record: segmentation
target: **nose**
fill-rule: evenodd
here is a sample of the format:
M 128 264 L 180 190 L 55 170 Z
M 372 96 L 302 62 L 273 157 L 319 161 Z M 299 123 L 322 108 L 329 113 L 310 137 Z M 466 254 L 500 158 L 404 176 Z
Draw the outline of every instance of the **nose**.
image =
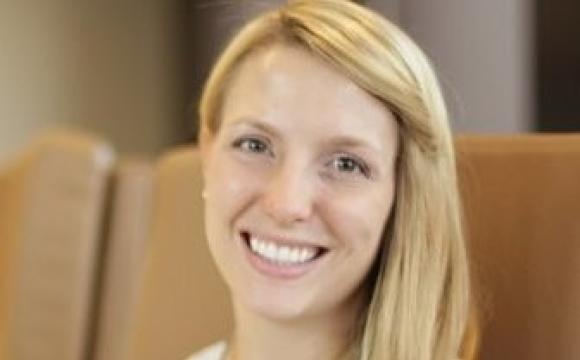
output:
M 313 178 L 309 177 L 307 171 L 298 170 L 296 166 L 287 166 L 272 174 L 264 189 L 262 202 L 265 212 L 275 221 L 282 226 L 287 226 L 299 222 L 303 222 L 307 220 L 312 216 L 314 204 L 314 189 Z

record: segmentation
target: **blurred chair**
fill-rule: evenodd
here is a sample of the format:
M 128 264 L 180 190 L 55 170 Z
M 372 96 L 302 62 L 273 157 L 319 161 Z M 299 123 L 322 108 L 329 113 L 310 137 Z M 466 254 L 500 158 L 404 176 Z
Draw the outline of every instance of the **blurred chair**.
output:
M 117 165 L 111 184 L 112 200 L 109 210 L 109 230 L 103 253 L 103 270 L 98 313 L 98 322 L 95 343 L 95 351 L 93 360 L 126 360 L 128 356 L 130 334 L 136 314 L 137 297 L 141 294 L 141 280 L 144 270 L 145 258 L 149 237 L 153 195 L 153 167 L 151 163 L 140 159 L 126 159 Z
M 576 340 L 580 334 L 580 135 L 565 135 L 462 136 L 457 139 L 458 165 L 466 213 L 466 225 L 480 308 L 478 321 L 470 324 L 465 350 L 472 358 L 479 348 L 479 360 L 511 360 L 580 359 L 580 343 Z M 138 305 L 128 328 L 130 337 L 126 354 L 128 360 L 145 360 L 154 359 L 181 360 L 193 351 L 227 335 L 232 323 L 227 291 L 212 262 L 204 238 L 201 198 L 201 174 L 198 154 L 193 148 L 183 147 L 169 153 L 160 159 L 154 170 L 153 208 L 148 229 L 150 236 L 138 251 L 145 254 L 143 278 L 138 288 Z
M 182 360 L 195 350 L 225 336 L 231 327 L 231 314 L 227 291 L 214 265 L 205 241 L 201 198 L 202 180 L 199 155 L 192 147 L 181 147 L 161 157 L 154 170 L 153 212 L 148 229 L 150 235 L 146 243 L 144 263 L 138 266 L 145 266 L 142 282 L 139 286 L 139 302 L 134 317 L 127 328 L 130 338 L 128 348 L 123 350 L 127 358 L 105 358 L 109 360 L 158 360 Z M 137 252 L 142 253 L 141 245 L 137 245 Z M 119 222 L 118 227 L 128 224 Z
M 100 140 L 77 133 L 54 133 L 38 140 L 16 159 L 0 169 L 0 360 L 81 360 L 86 358 L 91 343 L 93 302 L 94 298 L 107 183 L 114 161 L 112 149 Z
M 563 360 L 580 359 L 580 234 L 580 134 L 568 135 L 552 135 L 543 134 L 508 136 L 464 136 L 457 139 L 458 159 L 470 244 L 470 250 L 480 304 L 480 360 L 511 360 L 515 359 L 538 360 L 554 359 Z

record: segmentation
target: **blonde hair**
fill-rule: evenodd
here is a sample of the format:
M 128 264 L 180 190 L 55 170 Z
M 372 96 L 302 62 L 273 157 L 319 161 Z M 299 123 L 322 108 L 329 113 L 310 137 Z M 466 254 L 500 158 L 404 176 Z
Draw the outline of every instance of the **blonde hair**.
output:
M 385 104 L 396 116 L 399 127 L 400 146 L 397 167 L 396 200 L 384 238 L 377 269 L 368 281 L 373 288 L 352 348 L 360 360 L 382 359 L 401 360 L 458 359 L 468 317 L 470 300 L 470 287 L 466 251 L 462 230 L 453 145 L 446 108 L 437 80 L 426 57 L 410 38 L 395 26 L 369 9 L 346 0 L 294 0 L 276 10 L 260 15 L 241 30 L 225 50 L 215 65 L 205 86 L 200 105 L 201 132 L 218 132 L 222 101 L 233 73 L 243 59 L 258 48 L 278 42 L 301 46 L 328 63 Z

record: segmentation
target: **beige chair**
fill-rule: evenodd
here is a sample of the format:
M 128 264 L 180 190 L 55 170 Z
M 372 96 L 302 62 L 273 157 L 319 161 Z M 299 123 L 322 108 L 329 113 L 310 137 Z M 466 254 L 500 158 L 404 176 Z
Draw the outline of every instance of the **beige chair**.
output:
M 162 359 L 173 360 L 182 360 L 194 351 L 218 339 L 225 339 L 232 327 L 232 316 L 227 291 L 211 259 L 205 242 L 202 218 L 200 155 L 192 147 L 183 147 L 167 154 L 158 162 L 155 172 L 154 212 L 151 221 L 151 236 L 147 243 L 147 263 L 140 290 L 140 301 L 136 315 L 131 324 L 131 340 L 127 359 L 134 360 Z M 470 339 L 467 351 L 472 351 L 473 343 Z M 113 358 L 119 360 L 126 358 Z
M 122 359 L 143 360 L 181 360 L 193 351 L 226 335 L 231 327 L 230 307 L 226 289 L 217 273 L 205 243 L 202 216 L 201 190 L 202 186 L 198 153 L 192 147 L 183 147 L 170 152 L 161 158 L 154 168 L 154 182 L 153 209 L 146 249 L 144 278 L 140 288 L 140 300 L 136 316 L 132 319 L 129 332 L 130 337 L 129 348 L 124 350 L 128 357 Z
M 77 133 L 55 133 L 39 139 L 16 159 L 0 167 L 0 360 L 81 360 L 86 358 L 91 343 L 93 302 L 94 298 L 107 182 L 113 165 L 113 152 L 108 145 L 100 140 Z
M 116 168 L 111 185 L 113 197 L 109 211 L 109 230 L 103 253 L 103 271 L 99 297 L 98 320 L 93 360 L 124 360 L 128 358 L 129 341 L 136 315 L 136 309 L 145 262 L 145 258 L 149 237 L 153 195 L 153 167 L 149 161 L 131 159 L 122 161 Z
M 479 346 L 481 360 L 546 359 L 580 359 L 580 254 L 580 135 L 523 135 L 519 136 L 464 136 L 457 139 L 459 169 L 466 210 L 466 222 L 474 271 L 479 279 L 477 288 L 480 300 L 479 325 L 471 324 L 465 350 L 472 359 Z M 214 267 L 203 239 L 203 225 L 201 219 L 201 183 L 198 154 L 186 147 L 171 152 L 160 160 L 155 170 L 155 187 L 151 233 L 147 246 L 146 267 L 129 348 L 129 360 L 165 359 L 170 360 L 182 359 L 191 351 L 226 335 L 231 326 L 231 316 L 225 288 Z
M 479 359 L 484 360 L 511 360 L 515 359 L 538 360 L 556 359 L 561 360 L 580 359 L 580 134 L 568 135 L 474 136 L 466 136 L 458 139 L 459 159 L 474 273 L 479 279 L 481 349 Z

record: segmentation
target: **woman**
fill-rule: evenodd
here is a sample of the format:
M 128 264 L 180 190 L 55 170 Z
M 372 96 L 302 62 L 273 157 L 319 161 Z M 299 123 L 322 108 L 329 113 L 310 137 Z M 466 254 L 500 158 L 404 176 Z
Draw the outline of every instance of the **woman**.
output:
M 385 19 L 353 2 L 337 0 L 297 0 L 253 20 L 236 36 L 218 60 L 205 87 L 200 106 L 201 127 L 200 136 L 205 186 L 206 231 L 210 250 L 231 292 L 236 325 L 230 341 L 218 343 L 190 359 L 458 359 L 466 326 L 470 301 L 467 259 L 461 226 L 452 141 L 445 106 L 435 77 L 425 56 L 408 37 Z

